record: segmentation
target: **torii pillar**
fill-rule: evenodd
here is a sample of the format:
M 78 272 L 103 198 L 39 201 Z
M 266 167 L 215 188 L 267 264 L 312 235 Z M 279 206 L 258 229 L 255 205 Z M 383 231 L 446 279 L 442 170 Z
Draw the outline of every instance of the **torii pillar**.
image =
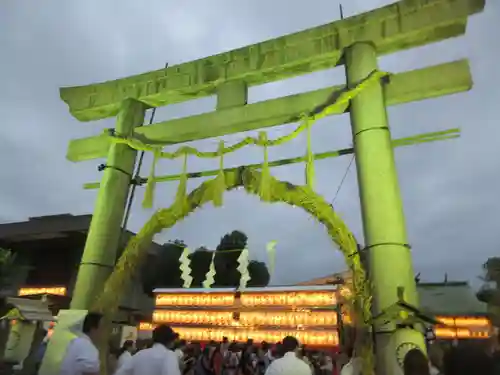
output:
M 379 83 L 366 88 L 355 98 L 351 101 L 350 114 L 355 154 L 365 242 L 365 249 L 368 253 L 368 276 L 372 289 L 372 312 L 375 317 L 398 302 L 398 290 L 404 290 L 404 300 L 408 303 L 418 307 L 418 298 L 410 249 L 408 243 L 403 209 L 386 110 L 383 84 Z M 398 352 L 405 353 L 408 349 L 417 347 L 425 352 L 425 342 L 422 333 L 412 329 L 397 327 L 395 321 L 374 323 L 375 353 L 377 374 L 390 375 L 402 374 L 399 364 Z M 363 79 L 378 68 L 376 47 L 368 42 L 358 42 L 345 50 L 345 59 L 347 83 L 350 86 Z
M 115 143 L 110 147 L 98 194 L 96 200 L 95 207 L 80 264 L 71 302 L 71 309 L 89 310 L 93 300 L 103 288 L 105 282 L 115 265 L 120 239 L 122 222 L 136 158 L 137 151 L 124 144 Z M 134 99 L 125 99 L 121 104 L 116 121 L 116 133 L 125 136 L 131 135 L 135 128 L 142 125 L 146 109 L 146 105 Z

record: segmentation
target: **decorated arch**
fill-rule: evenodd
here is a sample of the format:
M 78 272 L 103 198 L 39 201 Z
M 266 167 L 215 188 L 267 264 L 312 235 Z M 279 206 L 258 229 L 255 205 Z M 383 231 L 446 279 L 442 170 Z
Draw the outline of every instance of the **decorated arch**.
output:
M 266 201 L 272 203 L 284 203 L 304 210 L 325 226 L 331 239 L 338 247 L 344 256 L 345 261 L 353 276 L 353 293 L 349 301 L 358 326 L 370 321 L 370 294 L 364 271 L 360 259 L 357 242 L 354 236 L 343 221 L 334 210 L 332 205 L 306 185 L 300 186 L 279 180 L 271 176 L 263 176 L 262 172 L 254 168 L 242 167 L 224 171 L 224 191 L 231 191 L 243 187 L 247 193 L 260 196 L 262 192 L 262 179 L 265 178 L 268 189 Z M 204 182 L 185 197 L 179 194 L 171 207 L 156 211 L 138 233 L 129 241 L 112 274 L 108 279 L 102 292 L 94 302 L 93 310 L 101 312 L 109 319 L 114 315 L 133 276 L 146 259 L 148 247 L 155 235 L 165 229 L 171 228 L 177 223 L 204 205 L 211 202 L 219 206 L 221 202 L 220 176 Z

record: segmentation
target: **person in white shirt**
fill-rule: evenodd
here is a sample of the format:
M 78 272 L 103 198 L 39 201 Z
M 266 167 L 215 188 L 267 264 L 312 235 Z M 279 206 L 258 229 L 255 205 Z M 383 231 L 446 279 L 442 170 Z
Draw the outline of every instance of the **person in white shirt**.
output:
M 312 372 L 309 366 L 302 360 L 297 357 L 297 352 L 301 349 L 298 340 L 294 337 L 288 336 L 283 339 L 282 346 L 284 354 L 283 358 L 276 359 L 270 364 L 265 373 L 265 375 L 312 375 Z
M 118 354 L 117 370 L 121 367 L 132 358 L 132 354 L 135 350 L 135 346 L 134 341 L 130 340 L 126 340 L 123 344 L 123 345 Z
M 362 367 L 362 359 L 356 356 L 356 354 L 353 347 L 348 347 L 346 352 L 347 356 L 349 359 L 347 363 L 341 368 L 340 375 L 361 375 Z
M 153 346 L 147 349 L 141 350 L 116 371 L 115 375 L 181 375 L 178 358 L 173 349 L 174 343 L 178 335 L 174 332 L 170 326 L 164 325 L 159 325 L 154 329 L 152 334 L 153 342 Z
M 174 352 L 178 358 L 179 364 L 181 371 L 183 371 L 185 366 L 184 361 L 184 352 L 186 348 L 186 341 L 184 340 L 178 340 L 178 338 L 177 338 L 175 343 L 174 344 L 174 348 L 175 348 Z
M 60 375 L 99 375 L 100 371 L 100 366 L 99 353 L 94 343 L 98 342 L 101 334 L 101 329 L 100 325 L 102 318 L 102 314 L 89 312 L 83 321 L 82 334 L 71 341 L 67 349 L 60 368 Z

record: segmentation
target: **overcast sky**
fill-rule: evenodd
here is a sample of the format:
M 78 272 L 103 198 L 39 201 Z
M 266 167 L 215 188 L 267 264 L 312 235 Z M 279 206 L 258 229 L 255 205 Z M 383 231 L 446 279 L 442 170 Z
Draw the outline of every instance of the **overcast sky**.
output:
M 58 87 L 89 84 L 159 69 L 167 62 L 173 65 L 330 22 L 339 18 L 338 3 L 330 0 L 193 0 L 189 1 L 77 0 L 3 0 L 0 4 L 0 158 L 2 165 L 0 192 L 0 221 L 21 221 L 31 216 L 66 213 L 79 214 L 92 212 L 97 191 L 81 189 L 84 183 L 99 180 L 96 168 L 102 159 L 76 164 L 64 160 L 69 139 L 97 135 L 104 127 L 113 127 L 113 119 L 82 124 L 70 116 L 67 106 L 59 98 Z M 500 175 L 500 124 L 494 115 L 500 103 L 499 43 L 500 3 L 490 0 L 485 12 L 472 18 L 465 37 L 384 57 L 379 61 L 383 70 L 399 72 L 462 58 L 470 58 L 475 84 L 471 92 L 388 109 L 394 138 L 461 126 L 463 132 L 461 139 L 396 149 L 396 158 L 407 221 L 409 240 L 413 247 L 415 268 L 427 281 L 440 281 L 446 271 L 451 279 L 477 280 L 483 262 L 490 256 L 499 255 Z M 265 244 L 272 240 L 278 241 L 275 284 L 292 283 L 326 275 L 344 269 L 344 262 L 323 227 L 299 209 L 280 204 L 266 204 L 242 192 L 226 194 L 223 209 L 206 206 L 156 239 L 159 243 L 171 239 L 183 239 L 192 249 L 200 246 L 215 247 L 224 233 L 237 229 L 247 233 L 252 258 L 265 260 Z M 278 97 L 344 82 L 344 72 L 339 68 L 250 89 L 250 102 Z M 348 147 L 351 142 L 348 115 L 324 119 L 313 128 L 313 145 L 316 152 Z M 335 202 L 336 209 L 358 238 L 362 238 L 361 219 L 354 163 Z M 316 162 L 317 190 L 331 202 L 351 159 L 346 157 Z M 214 110 L 214 97 L 163 108 L 157 111 L 157 121 Z M 345 0 L 344 13 L 348 17 L 392 2 L 388 0 Z M 262 150 L 253 146 L 225 158 L 228 166 L 261 162 Z M 270 150 L 270 159 L 297 156 L 306 151 L 303 137 L 287 145 Z M 130 221 L 130 230 L 138 231 L 153 212 L 141 209 L 143 189 L 139 190 Z M 304 165 L 295 165 L 273 169 L 275 177 L 299 184 L 303 183 Z M 157 184 L 156 208 L 169 207 L 174 197 L 177 183 Z M 217 168 L 218 161 L 189 159 L 189 171 Z M 161 161 L 158 174 L 174 173 L 180 170 L 180 162 Z M 194 143 L 200 149 L 211 150 L 217 147 L 217 140 L 213 139 Z M 270 138 L 290 132 L 294 124 L 271 129 Z M 225 138 L 231 143 L 242 139 L 243 133 Z M 190 188 L 197 186 L 202 180 L 191 180 Z

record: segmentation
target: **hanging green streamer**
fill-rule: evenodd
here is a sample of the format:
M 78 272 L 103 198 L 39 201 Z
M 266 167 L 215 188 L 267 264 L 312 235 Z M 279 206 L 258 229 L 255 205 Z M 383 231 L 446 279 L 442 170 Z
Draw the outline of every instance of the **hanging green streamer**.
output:
M 314 189 L 315 177 L 314 158 L 314 154 L 312 148 L 312 139 L 311 135 L 312 121 L 308 121 L 307 132 L 307 143 L 306 166 L 306 183 L 309 188 Z
M 268 159 L 268 140 L 266 132 L 259 132 L 259 145 L 263 147 L 264 153 L 264 160 L 262 165 L 261 178 L 259 193 L 261 200 L 266 201 L 270 201 L 271 197 L 270 184 L 270 179 L 271 177 L 269 164 Z
M 213 197 L 214 195 L 213 203 L 215 207 L 220 207 L 223 203 L 223 195 L 226 190 L 225 176 L 224 169 L 224 141 L 220 140 L 218 151 L 220 161 L 219 172 L 216 178 L 213 187 L 214 185 Z
M 156 183 L 155 171 L 156 165 L 158 161 L 161 156 L 161 148 L 158 147 L 154 149 L 153 154 L 154 156 L 149 176 L 148 177 L 145 193 L 142 205 L 144 209 L 150 209 L 153 207 L 154 195 Z
M 182 173 L 180 177 L 179 182 L 178 188 L 176 194 L 175 205 L 180 209 L 182 209 L 187 203 L 187 183 L 188 179 L 187 172 L 187 163 L 188 155 L 187 152 L 184 156 L 182 171 Z

